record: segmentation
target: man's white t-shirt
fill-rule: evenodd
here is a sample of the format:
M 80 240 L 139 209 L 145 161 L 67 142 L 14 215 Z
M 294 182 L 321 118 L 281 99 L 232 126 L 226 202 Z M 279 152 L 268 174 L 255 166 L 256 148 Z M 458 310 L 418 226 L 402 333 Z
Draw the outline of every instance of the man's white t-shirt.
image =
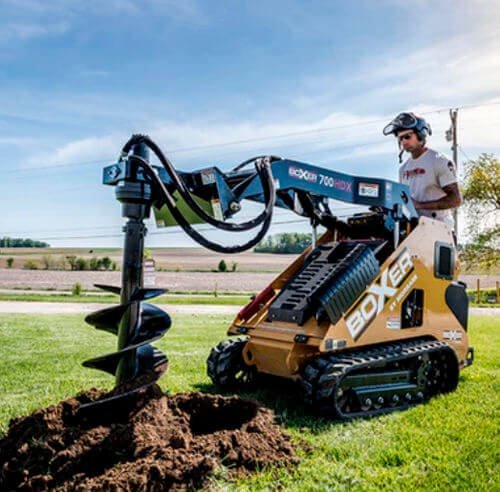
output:
M 447 195 L 441 188 L 457 182 L 456 170 L 453 161 L 445 155 L 428 148 L 421 156 L 416 159 L 410 158 L 399 168 L 399 178 L 400 182 L 409 186 L 410 190 L 410 196 L 418 201 L 424 202 L 437 200 Z M 420 209 L 418 211 L 420 215 L 444 221 L 453 226 L 453 221 L 451 213 L 451 209 L 445 210 L 430 210 Z

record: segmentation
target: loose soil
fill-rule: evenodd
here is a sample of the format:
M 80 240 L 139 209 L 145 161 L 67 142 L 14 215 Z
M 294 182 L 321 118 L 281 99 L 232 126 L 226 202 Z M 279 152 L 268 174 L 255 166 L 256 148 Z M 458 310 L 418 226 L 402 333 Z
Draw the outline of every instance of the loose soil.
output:
M 29 416 L 14 419 L 10 422 L 8 433 L 0 442 L 0 490 L 104 490 L 108 491 L 183 490 L 201 488 L 209 484 L 211 474 L 222 466 L 231 473 L 245 473 L 269 467 L 294 465 L 298 462 L 288 437 L 275 422 L 274 413 L 253 400 L 199 393 L 181 394 L 166 397 L 157 385 L 127 397 L 98 404 L 83 411 L 80 405 L 105 399 L 111 395 L 93 389 L 44 409 L 39 409 Z

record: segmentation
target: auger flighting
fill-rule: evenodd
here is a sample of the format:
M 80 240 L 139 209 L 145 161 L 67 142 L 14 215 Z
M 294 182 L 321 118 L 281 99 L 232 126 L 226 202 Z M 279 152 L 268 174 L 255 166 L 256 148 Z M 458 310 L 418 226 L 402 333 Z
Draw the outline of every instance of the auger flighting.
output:
M 127 219 L 124 229 L 125 236 L 122 267 L 122 286 L 95 285 L 101 289 L 120 295 L 120 305 L 95 312 L 86 317 L 86 321 L 97 329 L 106 331 L 118 337 L 117 351 L 85 361 L 83 366 L 105 371 L 115 376 L 116 386 L 127 392 L 154 383 L 167 370 L 168 360 L 165 354 L 150 344 L 161 338 L 168 330 L 171 324 L 171 320 L 168 314 L 156 306 L 145 302 L 164 293 L 165 289 L 143 288 L 143 267 L 144 240 L 147 232 L 144 222 L 150 215 L 152 200 L 151 183 L 137 180 L 142 174 L 136 161 L 132 158 L 126 161 L 130 172 L 128 178 L 115 188 L 117 200 L 122 204 L 122 216 Z M 136 144 L 132 150 L 132 154 L 147 159 L 148 153 L 147 148 L 142 144 Z

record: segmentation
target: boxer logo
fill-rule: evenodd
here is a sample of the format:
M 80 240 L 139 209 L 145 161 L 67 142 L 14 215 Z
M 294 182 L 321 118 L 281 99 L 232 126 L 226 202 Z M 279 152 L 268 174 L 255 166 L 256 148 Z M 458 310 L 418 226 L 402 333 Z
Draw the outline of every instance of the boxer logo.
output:
M 392 264 L 382 271 L 378 279 L 370 285 L 361 299 L 345 317 L 347 327 L 354 340 L 357 340 L 373 320 L 384 308 L 385 304 L 397 294 L 399 287 L 413 270 L 414 266 L 409 251 L 405 248 Z
M 314 172 L 297 167 L 293 166 L 290 166 L 288 171 L 289 175 L 289 176 L 309 182 L 317 183 L 318 179 L 318 175 Z

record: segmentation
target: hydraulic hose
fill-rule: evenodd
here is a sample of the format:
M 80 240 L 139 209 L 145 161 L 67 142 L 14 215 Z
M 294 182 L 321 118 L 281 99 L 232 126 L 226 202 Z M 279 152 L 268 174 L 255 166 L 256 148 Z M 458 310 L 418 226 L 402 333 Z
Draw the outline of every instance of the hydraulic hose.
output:
M 198 206 L 191 196 L 175 169 L 156 144 L 148 137 L 140 135 L 133 135 L 122 150 L 122 158 L 127 155 L 133 145 L 143 143 L 151 149 L 162 163 L 170 176 L 177 190 L 197 215 L 204 220 L 208 216 L 207 222 L 217 228 L 232 231 L 241 231 L 251 229 L 262 223 L 261 228 L 252 239 L 241 245 L 226 246 L 210 241 L 192 227 L 177 207 L 173 197 L 148 161 L 137 155 L 131 157 L 144 169 L 146 174 L 156 185 L 164 202 L 174 218 L 186 233 L 194 240 L 203 246 L 214 251 L 222 253 L 238 253 L 246 250 L 258 244 L 266 234 L 270 226 L 276 197 L 275 186 L 271 171 L 269 157 L 256 160 L 256 168 L 262 183 L 266 206 L 264 212 L 251 221 L 241 224 L 230 224 L 214 219 Z
M 280 160 L 281 158 L 282 157 L 271 155 L 273 156 L 259 155 L 261 156 L 256 156 L 246 160 L 236 166 L 232 169 L 233 172 L 238 171 L 245 167 L 249 164 L 256 161 L 256 160 L 265 158 L 269 158 L 272 160 L 270 161 Z
M 274 181 L 271 173 L 270 166 L 263 166 L 258 163 L 266 159 L 276 159 L 276 157 L 255 158 L 257 171 L 260 177 L 266 200 L 266 205 L 264 211 L 259 215 L 250 221 L 242 223 L 229 223 L 215 219 L 199 206 L 192 197 L 184 182 L 177 173 L 174 166 L 157 145 L 149 136 L 143 135 L 133 135 L 122 149 L 122 153 L 127 154 L 132 146 L 139 143 L 143 143 L 149 147 L 157 157 L 165 169 L 176 189 L 192 210 L 197 215 L 205 222 L 217 228 L 231 232 L 251 230 L 264 222 L 269 215 L 273 213 L 274 203 L 270 198 L 275 196 L 275 190 Z M 248 160 L 238 166 L 239 167 L 246 165 L 253 160 Z

